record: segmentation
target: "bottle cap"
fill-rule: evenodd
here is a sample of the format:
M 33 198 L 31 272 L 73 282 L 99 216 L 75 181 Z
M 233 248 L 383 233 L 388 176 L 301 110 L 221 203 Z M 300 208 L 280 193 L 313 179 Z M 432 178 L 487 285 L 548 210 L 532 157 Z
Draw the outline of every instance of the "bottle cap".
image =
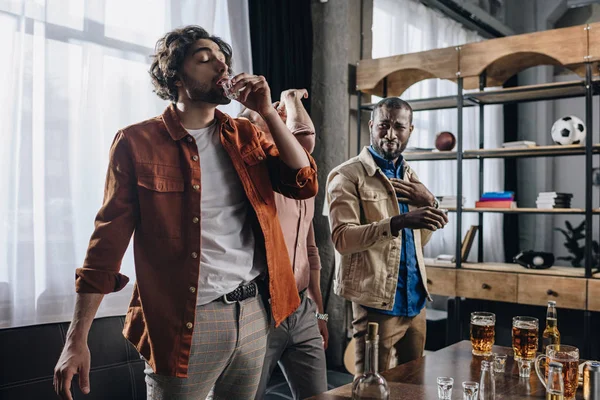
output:
M 548 305 L 556 306 L 556 301 L 553 300 L 549 300 L 548 303 Z
M 367 336 L 367 340 L 374 340 L 375 338 L 378 334 L 378 323 L 370 322 L 368 324 Z
M 562 370 L 563 366 L 561 363 L 557 362 L 550 362 L 549 366 L 556 369 Z

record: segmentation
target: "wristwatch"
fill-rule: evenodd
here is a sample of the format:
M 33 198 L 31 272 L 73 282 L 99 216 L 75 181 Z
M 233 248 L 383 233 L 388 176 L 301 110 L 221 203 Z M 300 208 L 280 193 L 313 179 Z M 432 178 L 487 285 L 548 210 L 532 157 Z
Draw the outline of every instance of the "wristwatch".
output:
M 329 315 L 326 313 L 321 314 L 321 313 L 316 312 L 315 314 L 317 319 L 320 320 L 324 320 L 322 321 L 328 322 Z

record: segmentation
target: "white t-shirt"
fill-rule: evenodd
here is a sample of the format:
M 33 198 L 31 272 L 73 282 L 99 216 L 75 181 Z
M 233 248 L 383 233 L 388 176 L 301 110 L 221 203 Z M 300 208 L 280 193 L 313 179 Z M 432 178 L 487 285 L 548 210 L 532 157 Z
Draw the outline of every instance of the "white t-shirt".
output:
M 197 142 L 201 172 L 201 247 L 200 268 L 197 305 L 206 304 L 230 292 L 242 283 L 248 283 L 261 274 L 265 266 L 264 262 L 255 262 L 255 240 L 249 214 L 251 206 L 230 157 L 220 142 L 220 136 L 216 119 L 208 128 L 187 131 Z

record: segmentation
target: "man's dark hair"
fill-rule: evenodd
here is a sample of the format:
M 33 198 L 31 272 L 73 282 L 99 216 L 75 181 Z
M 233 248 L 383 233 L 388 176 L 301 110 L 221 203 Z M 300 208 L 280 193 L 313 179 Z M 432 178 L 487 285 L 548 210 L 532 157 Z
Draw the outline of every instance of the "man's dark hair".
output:
M 399 98 L 395 97 L 388 97 L 390 98 L 385 98 L 378 102 L 374 108 L 371 114 L 371 120 L 374 121 L 376 116 L 379 109 L 384 107 L 390 109 L 407 109 L 410 113 L 410 122 L 412 125 L 413 117 L 413 112 L 412 108 L 409 103 Z
M 156 42 L 155 53 L 152 57 L 152 63 L 149 71 L 154 87 L 154 92 L 161 98 L 173 102 L 177 102 L 178 92 L 175 84 L 180 78 L 178 75 L 181 71 L 185 57 L 190 47 L 198 40 L 203 39 L 207 39 L 211 40 L 217 44 L 224 55 L 226 63 L 231 74 L 232 60 L 232 47 L 220 38 L 209 34 L 206 30 L 199 26 L 192 25 L 177 29 L 166 34 Z

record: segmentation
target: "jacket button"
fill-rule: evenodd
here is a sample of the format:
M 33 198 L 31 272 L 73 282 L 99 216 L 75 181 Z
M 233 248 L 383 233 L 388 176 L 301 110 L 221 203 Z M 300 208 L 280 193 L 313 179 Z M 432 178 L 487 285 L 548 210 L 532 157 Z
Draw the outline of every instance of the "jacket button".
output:
M 198 217 L 194 217 L 192 220 L 193 223 L 195 224 L 199 222 L 199 218 Z
M 187 141 L 191 143 L 193 140 L 194 139 L 190 136 L 188 136 L 187 139 Z
M 388 274 L 387 278 L 389 279 L 393 278 L 393 275 L 392 274 Z
M 192 158 L 193 161 L 198 161 L 199 157 L 196 155 L 195 154 Z
M 195 184 L 192 186 L 194 190 L 199 190 L 200 186 L 197 184 Z
M 385 230 L 383 233 L 383 236 L 387 236 L 388 234 L 387 230 L 386 232 Z
M 191 255 L 191 257 L 195 259 L 198 258 L 198 253 L 194 252 L 192 252 Z
M 191 322 L 187 322 L 189 323 L 186 323 L 186 327 L 187 329 L 191 329 L 193 328 L 193 324 Z
M 191 286 L 190 285 L 189 290 L 191 293 L 195 293 L 196 292 L 196 288 L 193 286 Z
M 265 158 L 261 157 L 263 156 L 259 156 L 257 157 L 259 161 L 261 161 Z

